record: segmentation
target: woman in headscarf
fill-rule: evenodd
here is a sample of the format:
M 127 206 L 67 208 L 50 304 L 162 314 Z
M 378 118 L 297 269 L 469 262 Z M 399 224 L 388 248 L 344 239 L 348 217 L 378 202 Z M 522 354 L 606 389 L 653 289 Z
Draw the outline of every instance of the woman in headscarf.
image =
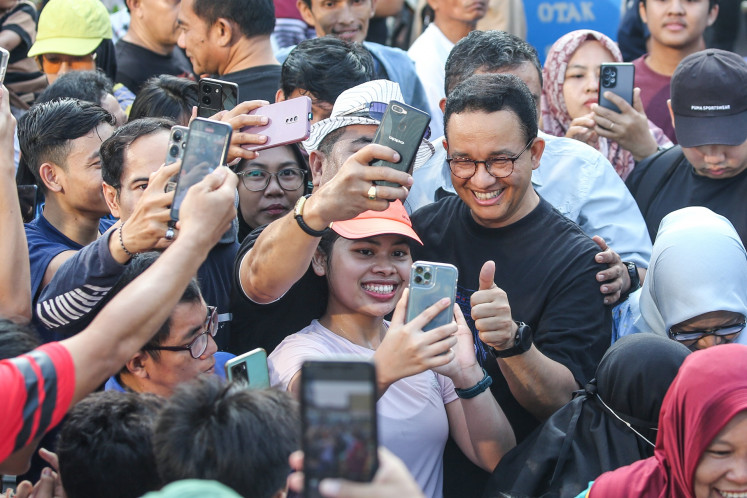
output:
M 580 497 L 693 498 L 719 497 L 724 498 L 743 497 L 747 486 L 747 346 L 732 344 L 697 352 L 686 359 L 665 397 L 659 419 L 659 429 L 654 456 L 599 476 Z
M 639 332 L 651 332 L 677 340 L 692 350 L 701 349 L 728 342 L 747 342 L 747 334 L 739 334 L 744 329 L 747 312 L 747 252 L 732 224 L 725 218 L 704 207 L 688 207 L 670 213 L 661 222 L 654 246 L 646 279 L 641 290 L 633 294 L 619 311 L 622 316 L 618 336 Z
M 494 471 L 486 489 L 485 497 L 513 496 L 574 497 L 592 480 L 604 472 L 615 469 L 653 455 L 660 407 L 666 392 L 689 351 L 684 347 L 670 340 L 651 334 L 638 334 L 624 338 L 611 347 L 600 362 L 595 377 L 578 396 L 554 414 L 522 443 L 504 456 Z
M 542 114 L 541 129 L 551 135 L 572 138 L 585 142 L 605 155 L 624 181 L 634 167 L 635 163 L 657 152 L 658 148 L 671 146 L 671 142 L 658 127 L 647 119 L 640 97 L 640 89 L 635 89 L 632 107 L 622 100 L 618 106 L 623 113 L 618 113 L 598 106 L 598 88 L 600 65 L 604 62 L 623 62 L 620 50 L 612 40 L 601 33 L 591 30 L 575 30 L 555 41 L 547 56 L 543 71 Z

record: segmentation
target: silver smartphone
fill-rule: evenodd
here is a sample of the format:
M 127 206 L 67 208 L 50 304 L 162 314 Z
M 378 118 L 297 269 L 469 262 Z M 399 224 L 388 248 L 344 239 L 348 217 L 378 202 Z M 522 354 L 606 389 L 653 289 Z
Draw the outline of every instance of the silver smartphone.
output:
M 619 113 L 621 112 L 618 107 L 603 96 L 605 91 L 610 91 L 624 99 L 628 104 L 633 105 L 633 96 L 635 69 L 633 63 L 602 63 L 600 70 L 600 79 L 598 87 L 598 103 L 601 106 Z
M 415 261 L 411 268 L 409 287 L 409 292 L 406 321 L 410 322 L 426 309 L 445 297 L 450 299 L 451 305 L 438 314 L 433 320 L 422 329 L 426 331 L 453 322 L 453 306 L 455 302 L 458 277 L 458 270 L 454 265 L 442 263 L 423 261 Z
M 170 136 L 165 163 L 167 165 L 172 164 L 183 157 L 189 133 L 189 128 L 184 126 L 176 125 L 171 128 Z
M 6 73 L 7 67 L 9 60 L 9 53 L 5 48 L 0 47 L 0 85 L 4 84 L 4 80 Z

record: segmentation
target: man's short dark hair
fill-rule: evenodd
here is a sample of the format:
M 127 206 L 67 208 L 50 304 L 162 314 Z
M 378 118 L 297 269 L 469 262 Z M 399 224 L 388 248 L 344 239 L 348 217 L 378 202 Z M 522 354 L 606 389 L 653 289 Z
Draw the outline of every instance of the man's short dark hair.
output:
M 192 7 L 196 15 L 211 26 L 220 18 L 235 22 L 245 37 L 249 38 L 262 35 L 269 35 L 273 32 L 275 25 L 275 9 L 273 0 L 253 0 L 249 2 L 242 0 L 194 0 Z
M 147 270 L 160 256 L 159 252 L 152 251 L 138 254 L 130 260 L 118 284 L 121 288 L 127 285 Z M 141 350 L 145 350 L 150 356 L 156 359 L 160 356 L 158 350 L 149 350 L 148 347 L 158 347 L 167 339 L 170 333 L 171 320 L 170 315 L 151 339 Z M 199 286 L 196 279 L 193 278 L 188 284 L 178 303 L 190 303 L 199 302 L 202 298 Z M 128 371 L 125 365 L 119 373 Z
M 259 498 L 269 498 L 284 488 L 289 471 L 288 456 L 299 447 L 300 425 L 297 404 L 288 393 L 276 390 L 248 390 L 240 384 L 223 382 L 216 376 L 204 376 L 178 388 L 160 414 L 156 426 L 154 444 L 159 474 L 165 485 L 178 480 L 191 478 L 216 480 L 230 487 L 243 496 Z
M 478 112 L 491 113 L 502 110 L 509 111 L 515 114 L 519 120 L 525 142 L 537 136 L 538 130 L 536 106 L 531 93 L 525 83 L 516 76 L 509 74 L 478 74 L 470 77 L 455 87 L 447 99 L 445 108 L 444 125 L 445 134 L 448 141 L 448 122 L 452 114 L 459 114 L 467 112 Z
M 29 325 L 22 325 L 0 317 L 0 360 L 13 358 L 29 352 L 41 345 L 41 341 L 35 331 Z
M 164 131 L 169 132 L 174 123 L 170 120 L 161 118 L 142 118 L 128 123 L 118 129 L 106 140 L 102 143 L 100 151 L 101 157 L 101 169 L 103 181 L 119 191 L 121 187 L 122 176 L 124 171 L 124 161 L 125 153 L 132 143 L 140 137 L 149 135 L 158 131 Z M 163 153 L 165 158 L 166 149 Z
M 161 485 L 152 444 L 153 429 L 157 415 L 163 403 L 163 399 L 155 395 L 107 391 L 92 394 L 73 407 L 67 415 L 58 437 L 56 450 L 64 489 L 69 498 L 107 497 L 112 498 L 137 498 L 150 491 L 159 489 Z
M 31 171 L 40 189 L 46 191 L 44 184 L 41 180 L 39 171 L 42 164 L 48 161 L 66 169 L 66 160 L 71 148 L 70 141 L 86 135 L 103 123 L 114 126 L 116 118 L 97 104 L 70 98 L 66 98 L 32 106 L 18 121 L 18 136 L 22 155 L 25 163 Z
M 168 118 L 178 123 L 182 123 L 185 117 L 189 119 L 193 107 L 198 105 L 198 86 L 195 81 L 170 75 L 160 75 L 148 79 L 142 87 L 132 105 L 129 115 L 129 120 L 133 121 L 147 117 Z
M 36 100 L 37 104 L 46 102 L 60 98 L 73 98 L 99 105 L 108 93 L 113 95 L 113 86 L 112 82 L 103 72 L 96 70 L 89 71 L 73 71 L 62 74 L 49 86 L 48 86 Z
M 373 57 L 361 44 L 348 42 L 332 36 L 303 40 L 288 55 L 282 66 L 281 73 L 281 89 L 286 99 L 296 90 L 302 90 L 318 100 L 333 105 L 339 95 L 346 90 L 373 79 L 375 74 Z
M 484 31 L 474 30 L 456 44 L 449 54 L 445 67 L 445 93 L 447 97 L 455 87 L 478 71 L 487 72 L 495 72 L 513 69 L 527 62 L 533 64 L 537 70 L 542 85 L 542 66 L 535 48 L 517 36 L 498 30 Z

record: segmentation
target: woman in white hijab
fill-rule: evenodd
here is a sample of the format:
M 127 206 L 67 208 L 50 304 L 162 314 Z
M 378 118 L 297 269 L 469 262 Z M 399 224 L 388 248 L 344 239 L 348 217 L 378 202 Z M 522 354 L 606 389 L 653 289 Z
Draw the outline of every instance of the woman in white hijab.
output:
M 729 342 L 747 343 L 747 333 L 740 334 L 745 327 L 745 317 L 747 313 L 747 252 L 732 224 L 725 218 L 704 207 L 688 207 L 670 213 L 660 223 L 647 275 L 642 289 L 630 296 L 628 307 L 615 334 L 615 338 L 635 332 L 653 332 L 678 341 L 693 350 L 703 349 L 711 346 Z

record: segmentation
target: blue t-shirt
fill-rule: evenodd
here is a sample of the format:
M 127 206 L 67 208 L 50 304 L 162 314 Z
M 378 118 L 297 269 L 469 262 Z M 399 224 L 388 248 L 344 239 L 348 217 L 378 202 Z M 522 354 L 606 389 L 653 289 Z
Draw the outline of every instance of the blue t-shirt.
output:
M 25 230 L 29 252 L 31 279 L 32 302 L 35 304 L 41 290 L 41 284 L 48 265 L 54 257 L 63 252 L 70 250 L 81 250 L 83 246 L 67 237 L 48 222 L 43 214 L 25 225 Z M 114 220 L 101 218 L 99 225 L 99 232 L 104 233 L 114 224 Z
M 224 365 L 227 361 L 235 357 L 233 354 L 219 351 L 214 354 L 215 362 L 215 374 L 224 380 L 226 377 Z M 126 390 L 118 381 L 116 376 L 112 376 L 107 381 L 104 388 L 105 391 L 113 390 L 121 392 L 125 392 Z

